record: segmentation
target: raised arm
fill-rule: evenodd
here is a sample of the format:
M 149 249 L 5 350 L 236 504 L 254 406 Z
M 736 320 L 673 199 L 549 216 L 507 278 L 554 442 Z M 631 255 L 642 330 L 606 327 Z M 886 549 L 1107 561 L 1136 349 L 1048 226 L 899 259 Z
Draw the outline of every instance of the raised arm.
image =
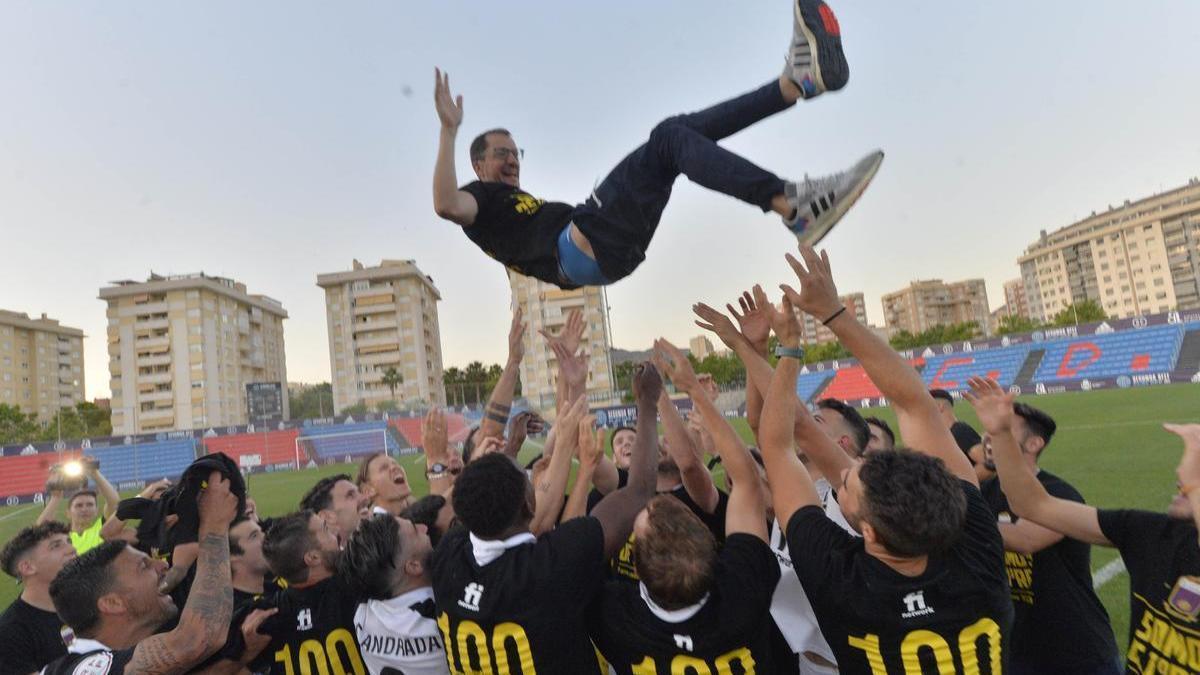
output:
M 576 478 L 561 517 L 562 521 L 586 515 L 586 507 L 593 477 L 604 453 L 604 430 L 595 428 L 595 416 L 587 415 L 579 422 L 578 443 L 579 466 Z
M 663 425 L 668 451 L 679 469 L 684 488 L 693 501 L 707 513 L 714 513 L 719 503 L 719 495 L 711 475 L 701 460 L 700 454 L 683 420 L 674 404 L 664 390 L 657 402 L 657 410 Z M 661 339 L 654 342 L 654 364 L 661 373 L 672 373 L 669 349 L 675 348 L 666 341 Z M 699 410 L 698 398 L 707 398 L 697 382 L 692 390 L 684 390 L 677 380 L 676 387 L 687 392 Z M 692 372 L 689 363 L 688 372 Z
M 524 355 L 524 341 L 525 327 L 522 310 L 518 307 L 514 313 L 508 340 L 508 357 L 504 369 L 485 406 L 484 417 L 477 433 L 479 438 L 490 437 L 502 438 L 507 425 L 517 382 L 519 377 L 519 367 Z
M 430 493 L 445 496 L 449 494 L 457 477 L 463 467 L 461 455 L 449 451 L 447 423 L 443 411 L 433 406 L 427 413 L 421 424 L 422 444 L 426 462 L 426 477 L 428 481 Z
M 799 278 L 802 289 L 798 292 L 786 285 L 781 287 L 793 304 L 829 327 L 848 351 L 857 358 L 874 383 L 895 409 L 903 438 L 909 449 L 941 459 L 952 474 L 975 485 L 978 481 L 974 469 L 958 447 L 919 374 L 881 338 L 857 320 L 840 302 L 833 279 L 827 254 L 818 255 L 811 247 L 803 246 L 800 250 L 804 263 L 789 254 L 787 260 Z
M 441 123 L 437 156 L 433 181 L 433 195 L 434 209 L 438 216 L 465 227 L 473 224 L 478 210 L 478 205 L 473 195 L 458 189 L 454 156 L 456 136 L 463 117 L 462 96 L 451 97 L 448 75 L 435 68 L 435 107 Z
M 549 467 L 534 486 L 535 492 L 535 513 L 530 526 L 532 533 L 539 536 L 551 529 L 558 520 L 564 505 L 563 499 L 572 461 L 575 456 L 578 446 L 579 424 L 587 409 L 587 396 L 580 396 L 556 421 L 556 425 L 559 429 L 555 450 L 549 459 Z
M 221 647 L 225 642 L 233 608 L 233 598 L 229 557 L 228 528 L 237 512 L 237 498 L 229 491 L 229 482 L 215 471 L 208 477 L 208 485 L 199 496 L 199 551 L 195 579 L 177 625 L 173 630 L 147 638 L 138 644 L 126 669 L 132 673 L 163 674 L 185 672 Z
M 830 439 L 816 423 L 806 406 L 796 396 L 795 405 L 795 422 L 793 437 L 797 444 L 814 463 L 823 476 L 836 488 L 840 487 L 842 472 L 854 464 L 855 459 Z M 698 304 L 692 309 L 701 320 L 696 322 L 698 326 L 713 331 L 738 354 L 746 368 L 749 389 L 758 388 L 765 392 L 769 388 L 774 372 L 767 360 L 745 336 L 738 332 L 731 321 L 717 310 L 703 304 Z M 756 304 L 758 311 L 766 313 L 773 323 L 782 319 L 764 295 Z M 799 319 L 794 322 L 780 322 L 780 329 L 790 332 L 789 343 L 799 344 Z M 756 285 L 755 290 L 756 298 L 762 291 Z
M 1184 441 L 1184 451 L 1177 469 L 1177 475 L 1181 491 L 1190 503 L 1193 520 L 1200 529 L 1200 424 L 1165 424 L 1164 429 L 1179 436 Z
M 111 518 L 115 515 L 120 499 L 118 492 L 99 470 L 99 462 L 93 458 L 84 459 L 84 465 L 86 473 L 96 484 L 97 491 L 104 501 L 103 515 L 106 520 Z
M 772 491 L 776 520 L 785 527 L 795 512 L 804 507 L 822 504 L 810 475 L 793 450 L 793 433 L 798 399 L 796 385 L 800 364 L 798 358 L 782 357 L 777 365 L 765 399 L 759 434 L 760 449 Z M 786 321 L 797 321 L 795 312 L 789 300 L 785 298 L 782 312 L 777 314 L 775 329 L 783 347 L 799 347 L 798 330 L 795 337 L 782 323 Z
M 726 516 L 726 534 L 738 532 L 750 534 L 764 541 L 768 539 L 763 491 L 755 463 L 741 439 L 704 391 L 686 356 L 668 341 L 659 339 L 655 345 L 656 351 L 665 355 L 665 365 L 668 374 L 676 387 L 687 392 L 701 412 L 702 423 L 714 441 L 714 446 L 732 484 Z
M 1014 394 L 1007 392 L 993 380 L 974 377 L 969 380 L 971 390 L 964 395 L 974 407 L 982 425 L 987 432 L 1001 487 L 1014 514 L 1051 530 L 1087 543 L 1112 546 L 1100 528 L 1097 509 L 1088 505 L 1051 496 L 1022 459 L 1020 449 L 1012 430 Z
M 765 363 L 768 356 L 769 341 L 773 308 L 761 286 L 756 284 L 751 291 L 742 293 L 738 300 L 741 310 L 740 314 L 730 303 L 725 306 L 737 322 L 741 333 L 753 351 Z M 752 381 L 750 377 L 750 365 L 745 363 L 746 359 L 739 354 L 747 371 L 746 403 L 747 407 L 747 421 L 753 432 L 757 434 L 761 416 L 764 393 L 769 385 L 770 375 L 758 382 Z
M 636 439 L 627 485 L 603 497 L 592 512 L 592 516 L 599 520 L 604 530 L 605 554 L 611 558 L 627 541 L 637 514 L 655 494 L 658 453 L 656 414 L 656 402 L 662 390 L 662 378 L 651 363 L 642 363 L 635 371 L 633 382 L 638 418 Z

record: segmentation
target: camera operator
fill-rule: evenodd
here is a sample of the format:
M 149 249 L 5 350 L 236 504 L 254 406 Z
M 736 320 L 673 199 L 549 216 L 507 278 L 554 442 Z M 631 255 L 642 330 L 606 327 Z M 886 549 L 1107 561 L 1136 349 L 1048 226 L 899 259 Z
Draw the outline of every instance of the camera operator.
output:
M 57 519 L 58 508 L 65 494 L 71 494 L 66 504 L 71 543 L 79 555 L 103 543 L 101 531 L 105 520 L 113 516 L 120 500 L 117 491 L 99 471 L 99 461 L 91 457 L 83 457 L 78 460 L 78 475 L 71 475 L 73 462 L 52 466 L 45 490 L 49 496 L 44 509 L 37 519 L 38 524 Z M 98 495 L 103 497 L 104 505 L 103 516 L 99 512 Z M 95 490 L 87 488 L 89 478 L 95 483 Z

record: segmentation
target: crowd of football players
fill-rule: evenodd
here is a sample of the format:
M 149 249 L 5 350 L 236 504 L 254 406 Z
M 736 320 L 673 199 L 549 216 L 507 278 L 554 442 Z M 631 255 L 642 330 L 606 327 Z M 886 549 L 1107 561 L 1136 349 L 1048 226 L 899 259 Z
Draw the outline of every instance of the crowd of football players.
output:
M 701 303 L 693 307 L 699 323 L 739 357 L 746 369 L 746 417 L 756 440 L 748 447 L 716 404 L 716 387 L 676 347 L 661 339 L 632 377 L 638 423 L 607 433 L 589 413 L 582 317 L 573 314 L 558 334 L 544 334 L 558 361 L 558 404 L 551 427 L 533 412 L 511 413 L 526 336 L 519 312 L 509 335 L 509 359 L 483 416 L 461 447 L 451 447 L 443 412 L 431 409 L 421 425 L 428 494 L 414 495 L 404 468 L 386 452 L 363 458 L 357 473 L 323 477 L 305 493 L 296 512 L 269 517 L 259 512 L 236 465 L 221 454 L 202 457 L 176 480 L 155 483 L 123 502 L 94 465 L 85 467 L 97 490 L 50 485 L 44 513 L 4 545 L 0 563 L 22 593 L 0 618 L 0 675 L 212 672 L 296 675 L 434 674 L 553 674 L 714 675 L 790 673 L 1200 673 L 1200 424 L 1164 425 L 1183 440 L 1177 496 L 1166 513 L 1096 509 L 1067 482 L 1037 466 L 1057 430 L 1053 419 L 985 377 L 973 378 L 961 397 L 974 408 L 983 435 L 954 417 L 955 396 L 927 389 L 916 369 L 839 303 L 828 257 L 805 247 L 788 260 L 799 281 L 775 303 L 757 286 L 720 311 Z M 799 312 L 823 322 L 865 370 L 893 410 L 899 429 L 832 398 L 807 406 L 796 394 L 802 358 Z M 1116 547 L 1129 574 L 1130 634 L 1121 650 L 1092 584 L 1091 544 Z M 667 382 L 691 404 L 686 415 L 668 393 Z M 539 457 L 518 463 L 518 451 L 540 445 Z M 54 519 L 65 498 L 69 524 Z

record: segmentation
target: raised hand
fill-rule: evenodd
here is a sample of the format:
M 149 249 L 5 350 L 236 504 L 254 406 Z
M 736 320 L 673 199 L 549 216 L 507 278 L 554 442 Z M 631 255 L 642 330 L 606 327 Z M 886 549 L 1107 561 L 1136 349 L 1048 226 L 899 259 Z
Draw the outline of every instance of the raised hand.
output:
M 995 381 L 989 378 L 971 377 L 968 381 L 971 390 L 963 394 L 974 408 L 981 424 L 987 432 L 994 435 L 1009 432 L 1012 426 L 1012 420 L 1015 415 L 1013 407 L 1016 395 L 1008 392 Z
M 511 419 L 508 426 L 508 432 L 506 436 L 504 454 L 514 458 L 516 457 L 528 436 L 528 427 L 530 418 L 535 414 L 531 411 L 522 411 Z
M 510 332 L 508 338 L 508 348 L 509 346 L 508 359 L 509 365 L 516 365 L 520 363 L 523 358 L 525 352 L 524 337 L 526 326 L 523 320 L 523 311 L 519 306 L 514 313 L 510 328 Z
M 663 390 L 663 384 L 661 376 L 652 363 L 644 362 L 636 367 L 633 379 L 633 388 L 637 401 L 644 402 L 656 403 Z
M 162 495 L 172 484 L 169 479 L 164 478 L 147 485 L 138 495 L 140 497 L 153 500 L 159 499 Z
M 731 320 L 719 311 L 703 303 L 693 304 L 692 310 L 700 318 L 694 323 L 699 327 L 712 332 L 730 349 L 734 349 L 737 341 L 742 338 L 741 333 Z
M 442 73 L 439 68 L 435 68 L 435 90 L 434 94 L 435 106 L 439 119 L 443 128 L 456 131 L 463 121 L 463 100 L 461 94 L 454 98 L 450 93 L 448 73 Z
M 551 342 L 550 345 L 558 363 L 561 376 L 565 378 L 569 386 L 583 388 L 586 384 L 588 369 L 588 356 L 586 352 L 574 353 L 568 350 L 562 342 Z
M 826 321 L 842 308 L 832 276 L 828 255 L 823 251 L 819 256 L 811 246 L 800 246 L 800 253 L 803 263 L 790 254 L 785 255 L 787 261 L 797 276 L 801 287 L 799 293 L 787 284 L 779 286 L 794 306 L 821 321 Z
M 1163 424 L 1164 429 L 1180 437 L 1184 443 L 1184 451 L 1177 469 L 1177 473 L 1181 490 L 1190 491 L 1200 486 L 1200 424 Z
M 556 426 L 560 426 L 560 432 L 555 451 L 565 450 L 570 453 L 574 453 L 578 446 L 580 428 L 580 420 L 586 415 L 588 408 L 587 396 L 585 394 L 576 399 L 557 421 Z
M 574 309 L 569 312 L 567 320 L 560 332 L 556 335 L 545 329 L 540 329 L 539 334 L 543 336 L 551 346 L 556 343 L 562 344 L 568 352 L 573 354 L 577 352 L 582 341 L 582 337 L 585 326 L 581 310 Z
M 447 464 L 449 459 L 447 425 L 444 413 L 438 407 L 432 407 L 421 421 L 422 444 L 426 458 L 427 465 L 432 465 L 438 463 Z
M 655 365 L 663 370 L 679 390 L 684 391 L 691 395 L 705 395 L 699 379 L 686 356 L 675 346 L 663 338 L 659 338 L 654 343 Z
M 244 665 L 251 663 L 271 642 L 272 636 L 268 634 L 262 634 L 258 630 L 264 621 L 278 612 L 278 607 L 268 609 L 256 609 L 250 612 L 242 623 L 241 631 L 245 647 L 240 662 Z
M 760 353 L 767 350 L 772 324 L 772 317 L 774 309 L 760 285 L 755 284 L 751 292 L 743 292 L 738 301 L 741 313 L 730 304 L 725 305 L 727 309 L 737 322 L 741 332 Z
M 236 516 L 238 511 L 238 499 L 230 490 L 230 482 L 218 471 L 213 471 L 209 476 L 205 486 L 201 491 L 198 497 L 198 506 L 200 525 L 201 530 L 219 531 L 223 534 L 227 533 L 229 525 Z
M 798 347 L 801 339 L 801 328 L 799 318 L 796 313 L 790 296 L 785 294 L 782 302 L 780 311 L 772 311 L 771 315 L 772 321 L 772 327 L 781 345 L 790 348 Z
M 582 464 L 595 468 L 599 463 L 604 453 L 604 444 L 605 434 L 604 430 L 595 428 L 595 416 L 590 414 L 580 418 L 578 435 L 579 459 Z

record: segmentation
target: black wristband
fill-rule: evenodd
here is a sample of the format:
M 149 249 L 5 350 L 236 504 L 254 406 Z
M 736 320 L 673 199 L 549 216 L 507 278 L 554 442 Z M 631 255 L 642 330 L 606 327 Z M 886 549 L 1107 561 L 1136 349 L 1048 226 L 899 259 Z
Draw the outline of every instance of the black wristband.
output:
M 847 308 L 843 305 L 840 309 L 826 319 L 822 321 L 822 325 L 828 326 L 832 321 L 845 312 Z

